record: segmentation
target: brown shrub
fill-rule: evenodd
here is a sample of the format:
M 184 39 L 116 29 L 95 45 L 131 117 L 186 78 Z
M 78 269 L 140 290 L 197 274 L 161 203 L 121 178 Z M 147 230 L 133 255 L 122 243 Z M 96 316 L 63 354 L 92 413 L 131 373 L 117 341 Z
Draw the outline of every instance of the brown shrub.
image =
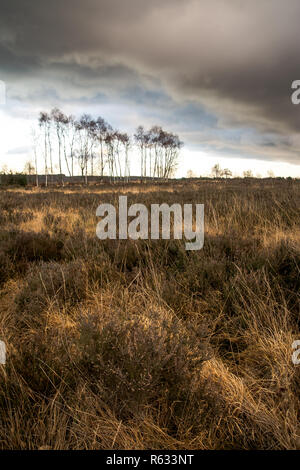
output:
M 59 260 L 61 257 L 61 251 L 63 247 L 63 241 L 50 237 L 50 235 L 45 232 L 36 233 L 34 232 L 12 231 L 8 232 L 2 232 L 1 236 L 5 251 L 10 257 L 14 261 L 18 262 L 23 260 L 28 262 L 37 261 Z
M 16 297 L 17 313 L 22 314 L 26 312 L 33 315 L 37 315 L 50 306 L 55 306 L 59 308 L 71 306 L 85 299 L 87 295 L 87 277 L 85 267 L 83 263 L 78 261 L 62 264 L 53 262 L 40 264 L 34 267 L 27 276 L 23 287 Z
M 88 380 L 94 384 L 104 400 L 109 400 L 120 418 L 128 417 L 128 413 L 137 413 L 148 406 L 157 406 L 161 400 L 165 402 L 170 406 L 176 402 L 184 406 L 192 390 L 203 363 L 208 357 L 208 345 L 201 333 L 191 326 L 184 324 L 171 314 L 161 311 L 154 310 L 137 314 L 127 319 L 122 313 L 114 312 L 111 317 L 103 317 L 96 314 L 89 315 L 83 319 L 80 325 L 79 354 L 80 361 L 78 364 Z

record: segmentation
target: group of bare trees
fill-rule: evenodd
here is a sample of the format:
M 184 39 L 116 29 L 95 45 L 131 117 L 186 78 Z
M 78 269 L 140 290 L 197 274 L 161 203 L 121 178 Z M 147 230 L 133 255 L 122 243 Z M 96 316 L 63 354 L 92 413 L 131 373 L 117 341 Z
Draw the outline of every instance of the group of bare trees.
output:
M 223 169 L 222 169 L 218 163 L 212 167 L 211 173 L 212 177 L 217 178 L 225 177 L 226 178 L 232 177 L 232 171 L 227 168 Z
M 167 132 L 158 126 L 153 126 L 149 131 L 145 131 L 143 127 L 139 126 L 134 137 L 140 152 L 141 172 L 141 176 L 145 177 L 147 176 L 167 179 L 173 175 L 177 167 L 178 155 L 183 143 L 179 140 L 178 136 Z
M 89 115 L 83 114 L 79 119 L 66 115 L 58 108 L 54 108 L 50 113 L 41 111 L 38 122 L 38 129 L 32 132 L 36 173 L 38 173 L 39 158 L 41 154 L 43 158 L 42 168 L 48 185 L 48 179 L 54 172 L 54 168 L 58 168 L 60 175 L 65 168 L 69 177 L 73 177 L 77 167 L 87 184 L 88 175 L 109 176 L 113 182 L 118 178 L 122 178 L 127 182 L 130 175 L 130 151 L 134 146 L 138 148 L 140 157 L 140 178 L 150 177 L 167 179 L 175 174 L 180 149 L 183 145 L 178 136 L 164 131 L 161 127 L 155 126 L 146 132 L 141 125 L 137 130 L 132 140 L 127 133 L 122 133 L 116 130 L 101 117 L 94 119 Z
M 218 163 L 212 167 L 211 174 L 211 176 L 215 178 L 221 178 L 225 177 L 227 180 L 227 178 L 231 178 L 233 176 L 232 171 L 227 168 L 223 169 L 222 169 Z M 245 178 L 250 178 L 254 177 L 252 170 L 244 170 L 242 176 Z M 268 177 L 274 177 L 274 174 L 272 170 L 270 171 L 269 169 L 268 173 Z M 258 174 L 256 177 L 260 177 Z

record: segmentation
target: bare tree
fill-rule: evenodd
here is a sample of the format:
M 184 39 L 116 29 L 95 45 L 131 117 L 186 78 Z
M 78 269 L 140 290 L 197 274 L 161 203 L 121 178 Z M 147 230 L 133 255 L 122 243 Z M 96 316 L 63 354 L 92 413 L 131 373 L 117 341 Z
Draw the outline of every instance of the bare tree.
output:
M 110 180 L 111 182 L 115 182 L 116 173 L 115 168 L 115 153 L 116 133 L 113 131 L 107 133 L 105 140 L 105 142 L 107 149 L 108 166 L 109 170 Z
M 72 177 L 74 176 L 74 159 L 76 151 L 76 139 L 77 131 L 76 122 L 74 116 L 71 115 L 67 117 L 67 120 L 65 124 L 66 128 L 67 142 L 68 148 L 67 157 L 69 157 L 71 161 L 71 169 L 69 169 L 69 171 Z
M 225 176 L 226 180 L 228 177 L 232 177 L 232 171 L 227 168 L 226 167 L 223 171 L 223 176 Z
M 214 165 L 211 170 L 212 177 L 216 178 L 220 178 L 222 176 L 223 172 L 223 171 L 218 163 Z
M 31 130 L 31 134 L 33 145 L 33 149 L 35 165 L 35 166 L 36 186 L 38 187 L 39 186 L 38 169 L 38 149 L 39 137 L 40 137 L 38 133 L 34 127 L 33 126 Z
M 141 181 L 143 180 L 144 170 L 144 159 L 145 139 L 145 131 L 143 126 L 139 126 L 137 129 L 135 134 L 134 135 L 135 142 L 140 151 L 140 159 L 141 177 Z
M 154 159 L 152 172 L 152 176 L 154 177 L 158 177 L 160 176 L 160 172 L 161 150 L 161 137 L 163 132 L 161 127 L 157 126 L 153 126 L 149 131 L 150 137 L 151 146 L 154 151 Z
M 93 140 L 91 130 L 92 124 L 92 120 L 90 115 L 85 114 L 81 116 L 79 121 L 76 125 L 77 130 L 78 134 L 79 152 L 78 156 L 79 158 L 79 164 L 81 169 L 82 175 L 85 180 L 85 184 L 88 184 L 88 178 L 87 180 L 88 170 L 88 162 L 91 157 L 92 153 L 93 145 Z
M 69 166 L 68 157 L 68 149 L 70 145 L 70 139 L 69 135 L 70 131 L 70 120 L 73 118 L 62 114 L 61 118 L 60 131 L 63 145 L 63 149 L 64 157 L 67 169 L 70 177 L 71 175 L 71 171 Z
M 123 144 L 124 160 L 124 174 L 125 180 L 127 183 L 130 175 L 130 166 L 129 155 L 130 143 L 130 139 L 127 133 L 123 133 L 119 135 L 119 136 L 122 146 Z
M 106 139 L 108 135 L 108 134 L 112 133 L 112 128 L 103 118 L 99 116 L 95 122 L 94 133 L 94 138 L 98 143 L 100 147 L 100 175 L 102 178 L 104 174 L 104 170 L 107 162 L 107 151 L 105 155 L 105 151 Z
M 196 174 L 190 169 L 187 171 L 186 178 L 190 179 L 192 178 L 196 178 Z
M 48 156 L 49 136 L 49 132 L 50 116 L 45 112 L 41 112 L 39 118 L 39 124 L 42 129 L 43 129 L 44 135 L 44 158 L 45 178 L 45 185 L 47 188 L 48 182 Z
M 58 145 L 58 152 L 59 172 L 60 172 L 62 185 L 64 185 L 62 169 L 62 161 L 61 154 L 62 156 L 63 136 L 63 130 L 64 122 L 66 121 L 66 117 L 65 116 L 58 108 L 54 108 L 51 112 L 51 117 L 55 127 L 57 137 Z
M 32 161 L 29 160 L 25 163 L 24 168 L 24 174 L 27 175 L 33 175 L 35 171 L 35 169 L 34 165 Z
M 163 177 L 168 180 L 172 176 L 174 175 L 177 168 L 177 165 L 179 152 L 183 144 L 180 140 L 178 136 L 171 133 L 164 132 L 162 139 L 162 144 L 164 148 Z

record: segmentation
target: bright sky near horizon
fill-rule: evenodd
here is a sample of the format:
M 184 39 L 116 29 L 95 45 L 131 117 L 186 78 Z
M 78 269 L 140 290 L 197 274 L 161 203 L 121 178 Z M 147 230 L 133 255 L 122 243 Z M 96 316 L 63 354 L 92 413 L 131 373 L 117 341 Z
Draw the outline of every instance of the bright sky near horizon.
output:
M 278 161 L 268 161 L 252 158 L 233 157 L 225 156 L 216 152 L 183 148 L 180 155 L 178 167 L 176 174 L 177 177 L 185 177 L 190 169 L 196 176 L 209 176 L 213 165 L 217 163 L 223 168 L 230 168 L 234 176 L 242 176 L 244 171 L 251 170 L 254 176 L 266 177 L 271 170 L 275 176 L 294 177 L 300 177 L 300 166 Z M 34 162 L 34 157 L 31 138 L 30 134 L 32 126 L 36 125 L 36 121 L 26 116 L 18 119 L 7 115 L 2 109 L 0 112 L 0 128 L 5 130 L 1 136 L 0 145 L 0 170 L 5 169 L 11 170 L 17 172 L 23 170 L 27 161 Z M 132 159 L 131 172 L 134 175 L 139 173 L 139 155 L 135 152 Z M 42 158 L 39 172 L 43 173 Z

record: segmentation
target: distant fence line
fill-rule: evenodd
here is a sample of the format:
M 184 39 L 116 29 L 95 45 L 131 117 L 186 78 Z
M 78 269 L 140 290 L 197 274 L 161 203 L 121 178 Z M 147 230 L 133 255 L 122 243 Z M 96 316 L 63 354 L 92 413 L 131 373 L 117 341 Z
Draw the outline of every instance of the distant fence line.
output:
M 108 176 L 96 176 L 96 175 L 84 177 L 80 175 L 74 176 L 68 176 L 64 174 L 59 174 L 47 175 L 41 174 L 43 175 L 38 175 L 38 185 L 45 185 L 47 180 L 47 185 L 56 184 L 65 184 L 86 183 L 86 181 L 92 183 L 111 183 L 124 182 L 122 183 L 131 182 L 164 182 L 167 180 L 163 178 L 145 176 L 141 178 L 141 176 L 114 177 Z M 0 177 L 0 185 L 4 185 L 23 184 L 36 185 L 37 175 L 15 174 L 2 174 Z

